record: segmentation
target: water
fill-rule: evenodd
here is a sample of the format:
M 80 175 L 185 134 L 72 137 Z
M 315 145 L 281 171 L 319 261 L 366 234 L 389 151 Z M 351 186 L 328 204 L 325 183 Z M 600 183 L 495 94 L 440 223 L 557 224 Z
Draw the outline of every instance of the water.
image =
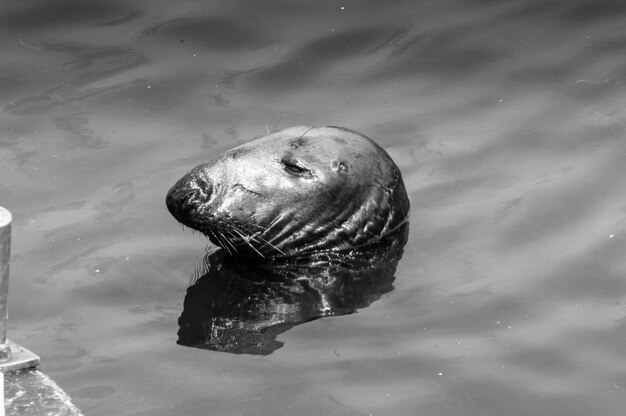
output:
M 42 370 L 53 377 L 88 415 L 498 415 L 622 415 L 626 406 L 626 285 L 624 260 L 626 217 L 625 158 L 626 5 L 620 1 L 599 0 L 553 1 L 262 1 L 6 1 L 0 8 L 0 202 L 15 214 L 8 337 L 42 355 Z M 191 166 L 271 129 L 306 123 L 344 125 L 373 137 L 387 149 L 403 171 L 412 202 L 411 234 L 391 292 L 355 315 L 322 319 L 293 328 L 277 337 L 285 345 L 267 357 L 236 355 L 177 346 L 177 325 L 188 280 L 208 244 L 203 237 L 181 229 L 165 210 L 165 191 Z

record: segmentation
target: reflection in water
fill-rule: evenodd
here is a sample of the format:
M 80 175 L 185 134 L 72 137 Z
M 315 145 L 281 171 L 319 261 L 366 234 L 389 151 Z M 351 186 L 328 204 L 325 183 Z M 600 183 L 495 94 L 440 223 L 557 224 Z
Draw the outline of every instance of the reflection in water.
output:
M 394 274 L 408 236 L 408 223 L 381 244 L 367 250 L 333 259 L 327 257 L 275 266 L 270 270 L 225 255 L 221 249 L 204 258 L 208 271 L 187 290 L 183 312 L 179 320 L 178 344 L 200 348 L 228 352 L 267 355 L 284 345 L 274 338 L 298 324 L 326 316 L 346 315 L 368 306 L 393 288 Z

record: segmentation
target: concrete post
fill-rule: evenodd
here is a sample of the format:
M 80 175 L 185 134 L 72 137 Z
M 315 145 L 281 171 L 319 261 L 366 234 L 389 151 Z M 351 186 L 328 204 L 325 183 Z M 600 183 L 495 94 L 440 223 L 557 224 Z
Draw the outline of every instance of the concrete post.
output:
M 9 280 L 10 242 L 11 244 L 11 225 L 12 217 L 9 211 L 0 206 L 0 362 L 8 361 L 12 358 L 11 353 L 11 349 L 7 343 L 6 338 L 7 308 L 7 300 Z

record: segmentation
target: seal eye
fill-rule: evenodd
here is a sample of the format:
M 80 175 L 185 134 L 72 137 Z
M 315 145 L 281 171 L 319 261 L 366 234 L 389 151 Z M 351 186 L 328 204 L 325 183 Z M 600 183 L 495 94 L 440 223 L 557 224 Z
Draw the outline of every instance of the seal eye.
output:
M 284 160 L 280 160 L 283 165 L 285 171 L 291 175 L 298 176 L 303 176 L 311 172 L 310 171 L 310 170 L 300 166 L 295 163 L 288 161 Z

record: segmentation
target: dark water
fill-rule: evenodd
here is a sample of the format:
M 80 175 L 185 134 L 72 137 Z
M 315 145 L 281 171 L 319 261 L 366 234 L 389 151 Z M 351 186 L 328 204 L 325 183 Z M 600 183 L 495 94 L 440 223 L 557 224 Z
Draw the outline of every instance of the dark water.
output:
M 626 2 L 605 0 L 535 1 L 199 1 L 13 0 L 0 5 L 0 203 L 15 214 L 9 337 L 42 355 L 42 370 L 52 376 L 88 415 L 537 415 L 623 415 L 626 408 L 626 182 Z M 206 239 L 180 229 L 163 205 L 166 191 L 191 166 L 268 130 L 306 123 L 343 125 L 370 135 L 386 148 L 402 169 L 412 202 L 411 234 L 391 292 L 357 314 L 313 321 L 278 335 L 284 346 L 268 356 L 236 355 L 177 346 L 178 319 L 190 274 L 204 253 Z

